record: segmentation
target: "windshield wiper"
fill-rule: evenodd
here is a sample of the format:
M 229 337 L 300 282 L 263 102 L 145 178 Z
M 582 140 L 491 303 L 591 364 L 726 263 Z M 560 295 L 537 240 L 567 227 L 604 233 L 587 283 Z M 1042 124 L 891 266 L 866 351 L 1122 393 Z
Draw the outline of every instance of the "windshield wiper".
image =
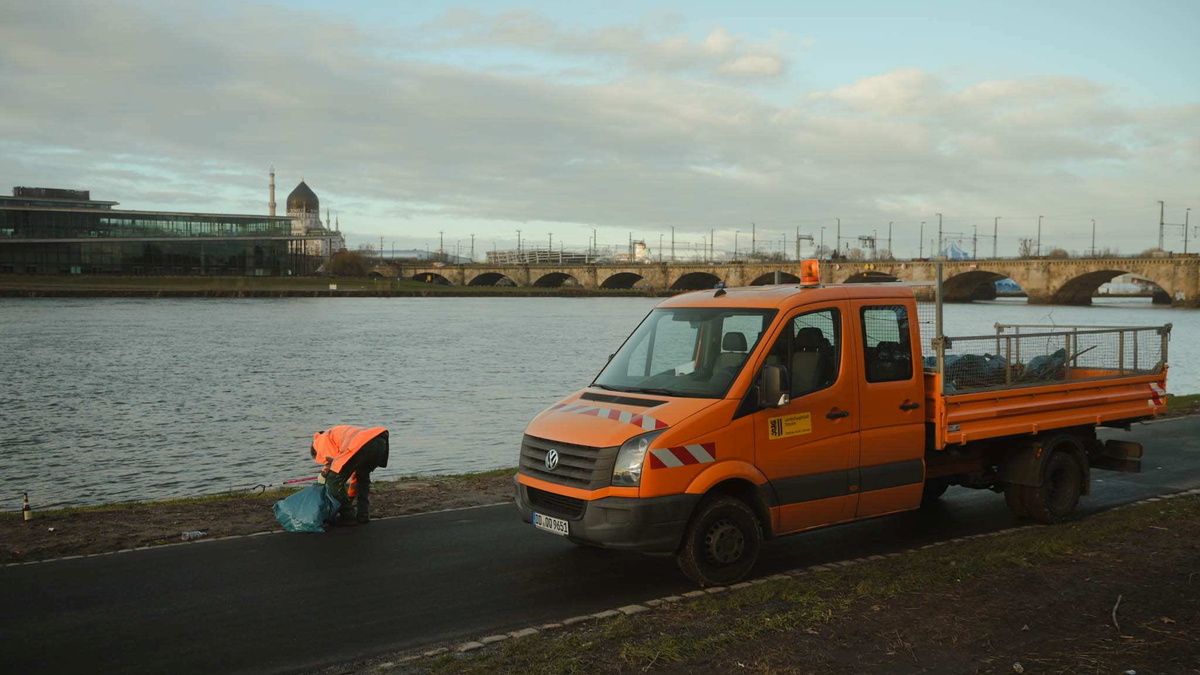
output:
M 624 391 L 632 393 L 640 393 L 679 397 L 694 397 L 694 396 L 686 393 L 682 393 L 662 388 L 640 388 L 634 387 L 623 390 Z
M 593 383 L 589 386 L 607 390 L 621 392 L 626 392 L 631 391 L 628 389 L 615 387 L 607 385 L 595 383 Z

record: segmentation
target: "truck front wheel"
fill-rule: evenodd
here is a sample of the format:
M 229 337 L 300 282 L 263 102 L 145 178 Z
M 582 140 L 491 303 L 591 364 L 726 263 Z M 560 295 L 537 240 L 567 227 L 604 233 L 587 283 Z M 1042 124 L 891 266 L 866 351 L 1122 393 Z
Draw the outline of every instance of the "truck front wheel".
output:
M 1067 452 L 1054 450 L 1046 460 L 1042 475 L 1042 486 L 1031 486 L 1008 484 L 1005 491 L 1009 507 L 1018 517 L 1027 516 L 1045 523 L 1056 523 L 1070 516 L 1076 509 L 1082 492 L 1083 480 L 1083 470 L 1078 461 Z
M 701 586 L 723 585 L 736 582 L 747 574 L 757 559 L 762 539 L 759 522 L 750 507 L 740 500 L 727 496 L 719 496 L 702 501 L 689 525 L 680 548 L 676 555 L 677 564 L 686 576 Z

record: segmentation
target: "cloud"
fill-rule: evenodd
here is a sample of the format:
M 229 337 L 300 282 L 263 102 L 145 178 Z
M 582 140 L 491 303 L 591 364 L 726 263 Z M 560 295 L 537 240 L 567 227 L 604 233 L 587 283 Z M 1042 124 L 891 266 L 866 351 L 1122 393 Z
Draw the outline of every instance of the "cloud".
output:
M 698 40 L 670 33 L 670 26 L 566 28 L 530 12 L 501 17 L 455 12 L 442 17 L 418 50 L 410 34 L 297 10 L 285 12 L 248 5 L 72 3 L 69 9 L 49 1 L 0 7 L 7 19 L 0 27 L 0 149 L 9 183 L 91 188 L 96 198 L 120 200 L 126 206 L 200 211 L 265 210 L 266 166 L 276 165 L 281 199 L 302 174 L 351 232 L 419 241 L 459 221 L 506 234 L 516 222 L 555 222 L 555 237 L 583 245 L 592 227 L 649 237 L 674 227 L 680 237 L 717 230 L 723 238 L 755 221 L 761 232 L 815 231 L 839 216 L 849 233 L 896 221 L 914 229 L 935 211 L 958 217 L 1130 208 L 1194 194 L 1193 178 L 1200 161 L 1200 106 L 1138 108 L 1122 104 L 1100 82 L 1054 77 L 956 82 L 936 72 L 910 68 L 880 73 L 824 90 L 765 96 L 760 79 L 787 74 L 760 46 L 716 28 Z M 550 77 L 539 71 L 515 71 L 445 55 L 497 54 L 488 47 L 619 60 L 623 71 L 590 78 Z
M 588 28 L 563 26 L 531 11 L 520 10 L 491 14 L 457 8 L 409 33 L 407 39 L 415 46 L 425 49 L 439 50 L 469 48 L 513 48 L 563 57 L 590 57 L 607 59 L 639 72 L 684 72 L 699 75 L 718 75 L 737 78 L 775 78 L 785 73 L 791 62 L 775 45 L 776 39 L 769 41 L 753 41 L 732 35 L 726 28 L 717 25 L 701 40 L 678 34 L 661 35 L 665 27 L 661 23 L 651 26 L 633 24 Z

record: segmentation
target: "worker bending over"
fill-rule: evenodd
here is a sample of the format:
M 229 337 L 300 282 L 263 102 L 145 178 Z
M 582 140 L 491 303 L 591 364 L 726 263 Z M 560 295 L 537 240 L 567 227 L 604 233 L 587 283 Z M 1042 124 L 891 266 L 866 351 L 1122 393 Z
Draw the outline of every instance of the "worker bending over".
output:
M 321 473 L 330 494 L 342 504 L 334 524 L 369 523 L 370 472 L 379 467 L 386 467 L 389 453 L 389 433 L 385 427 L 362 427 L 339 425 L 314 434 L 311 449 L 313 460 L 324 466 Z

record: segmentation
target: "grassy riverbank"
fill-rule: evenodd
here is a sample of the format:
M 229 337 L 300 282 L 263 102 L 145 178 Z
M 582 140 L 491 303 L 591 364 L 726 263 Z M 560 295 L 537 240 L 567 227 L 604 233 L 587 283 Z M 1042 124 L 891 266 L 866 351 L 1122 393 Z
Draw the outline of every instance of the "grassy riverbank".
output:
M 743 585 L 693 599 L 670 598 L 639 614 L 560 627 L 465 654 L 455 653 L 403 663 L 391 657 L 339 668 L 338 672 L 426 674 L 519 672 L 532 674 L 653 673 L 685 674 L 746 672 L 763 674 L 836 673 L 1184 673 L 1200 668 L 1200 497 L 1184 496 L 1119 509 L 1056 526 L 1034 526 L 989 537 L 955 541 L 915 551 Z
M 581 296 L 622 297 L 651 295 L 646 291 L 627 289 L 605 289 L 589 290 L 576 287 L 450 286 L 406 280 L 366 278 L 268 277 L 143 277 L 56 275 L 0 275 L 0 296 L 17 297 L 253 297 L 356 297 L 497 296 L 506 297 Z M 336 290 L 330 290 L 330 284 L 336 285 Z
M 295 489 L 278 489 L 261 493 L 245 492 L 149 502 L 137 502 L 57 509 L 41 511 L 37 507 L 37 495 L 30 495 L 35 519 L 25 523 L 19 510 L 0 513 L 0 564 L 41 560 L 66 556 L 103 553 L 124 549 L 178 543 L 182 532 L 203 529 L 209 538 L 250 534 L 280 529 L 272 510 L 273 503 L 292 493 Z M 510 501 L 513 497 L 512 478 L 514 468 L 474 474 L 403 479 L 394 481 L 372 481 L 372 515 L 377 518 Z

